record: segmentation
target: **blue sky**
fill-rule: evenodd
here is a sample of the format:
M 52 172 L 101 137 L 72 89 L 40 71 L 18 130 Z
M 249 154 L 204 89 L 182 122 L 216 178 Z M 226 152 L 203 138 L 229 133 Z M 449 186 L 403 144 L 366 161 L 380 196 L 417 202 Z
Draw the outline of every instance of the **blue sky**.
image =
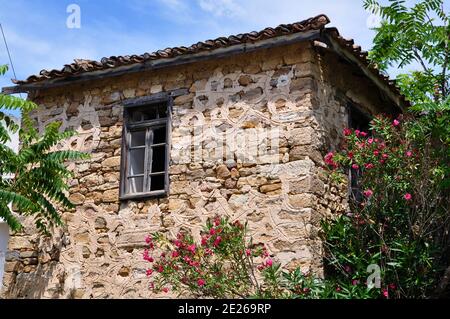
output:
M 362 0 L 188 0 L 68 0 L 0 0 L 0 21 L 6 34 L 18 78 L 23 79 L 44 69 L 61 68 L 65 64 L 71 63 L 74 58 L 85 58 L 97 60 L 104 56 L 132 54 L 140 54 L 172 46 L 188 45 L 211 38 L 262 29 L 268 26 L 276 26 L 283 23 L 290 23 L 323 13 L 327 14 L 331 20 L 331 26 L 336 26 L 344 37 L 353 39 L 366 50 L 370 49 L 374 32 L 369 29 L 368 22 L 369 14 L 362 7 Z M 77 4 L 81 9 L 81 29 L 67 29 L 66 22 L 69 15 L 66 10 L 69 4 Z M 0 42 L 0 64 L 8 64 L 7 54 L 2 42 Z M 0 79 L 0 87 L 11 86 L 12 70 L 5 77 Z

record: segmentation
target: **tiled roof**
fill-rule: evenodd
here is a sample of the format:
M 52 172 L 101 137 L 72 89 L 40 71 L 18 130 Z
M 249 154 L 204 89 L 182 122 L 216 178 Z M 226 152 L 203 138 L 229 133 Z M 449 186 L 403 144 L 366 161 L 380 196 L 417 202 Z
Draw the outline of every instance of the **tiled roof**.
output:
M 367 67 L 369 71 L 385 83 L 394 94 L 398 95 L 401 101 L 405 105 L 409 105 L 410 102 L 406 100 L 405 96 L 401 93 L 399 88 L 396 83 L 396 81 L 391 79 L 386 75 L 379 70 L 374 64 L 369 62 L 368 56 L 368 52 L 362 50 L 361 46 L 355 45 L 354 40 L 352 39 L 346 39 L 341 36 L 336 28 L 328 28 L 324 31 L 338 42 L 341 47 L 345 50 L 350 53 L 358 60 Z
M 408 103 L 401 94 L 394 80 L 390 80 L 389 77 L 380 72 L 374 65 L 369 62 L 367 52 L 361 50 L 360 46 L 355 45 L 353 40 L 344 39 L 339 33 L 336 28 L 324 28 L 330 21 L 328 17 L 322 14 L 312 18 L 291 24 L 283 24 L 273 28 L 266 28 L 262 31 L 246 33 L 199 42 L 188 47 L 178 47 L 168 48 L 151 53 L 145 53 L 141 55 L 114 56 L 102 58 L 101 61 L 97 61 L 82 59 L 75 59 L 74 63 L 65 65 L 61 70 L 43 70 L 37 75 L 33 75 L 22 81 L 13 81 L 16 85 L 37 84 L 46 80 L 54 80 L 68 78 L 90 72 L 112 69 L 122 66 L 144 63 L 150 61 L 159 60 L 197 53 L 212 51 L 217 49 L 231 47 L 235 45 L 250 43 L 254 43 L 260 41 L 310 31 L 321 31 L 328 35 L 338 43 L 339 47 L 352 55 L 374 75 L 386 85 L 391 92 L 398 96 L 403 104 L 408 105 Z
M 121 66 L 135 64 L 155 60 L 167 58 L 173 58 L 182 55 L 186 55 L 228 47 L 239 44 L 250 43 L 281 36 L 314 30 L 320 30 L 331 21 L 324 15 L 320 15 L 300 22 L 289 24 L 282 24 L 275 28 L 265 28 L 263 31 L 246 33 L 227 37 L 221 37 L 216 39 L 199 42 L 188 47 L 180 47 L 168 48 L 151 53 L 145 53 L 141 55 L 121 56 L 114 56 L 102 58 L 101 61 L 96 61 L 81 59 L 76 59 L 74 63 L 65 65 L 61 70 L 43 70 L 37 75 L 33 75 L 22 81 L 13 81 L 16 85 L 29 84 L 46 80 L 51 79 L 63 78 L 83 73 L 114 68 Z

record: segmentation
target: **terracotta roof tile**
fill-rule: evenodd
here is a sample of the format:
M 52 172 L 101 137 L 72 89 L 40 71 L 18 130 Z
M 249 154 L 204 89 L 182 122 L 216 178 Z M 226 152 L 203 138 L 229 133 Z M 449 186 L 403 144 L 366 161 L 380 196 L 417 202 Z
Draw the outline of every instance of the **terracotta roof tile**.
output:
M 122 66 L 142 63 L 160 59 L 173 58 L 179 56 L 193 54 L 246 43 L 252 43 L 263 40 L 287 35 L 315 30 L 322 30 L 332 36 L 342 48 L 354 56 L 367 67 L 375 75 L 387 85 L 392 92 L 399 96 L 404 103 L 409 104 L 402 95 L 395 81 L 390 79 L 376 68 L 368 59 L 368 53 L 355 44 L 353 39 L 346 39 L 341 36 L 336 28 L 324 28 L 330 21 L 326 15 L 320 15 L 303 21 L 290 24 L 283 24 L 273 28 L 269 27 L 259 32 L 255 31 L 226 37 L 220 37 L 216 39 L 199 42 L 188 47 L 183 46 L 163 49 L 155 52 L 138 55 L 117 56 L 105 57 L 98 61 L 82 59 L 75 59 L 73 63 L 67 64 L 60 70 L 44 70 L 40 71 L 39 75 L 33 75 L 22 81 L 13 81 L 17 85 L 31 84 L 52 79 L 65 78 L 84 73 L 115 68 Z
M 174 57 L 227 47 L 238 44 L 249 43 L 286 35 L 313 30 L 322 30 L 330 21 L 328 17 L 324 15 L 320 15 L 300 22 L 289 24 L 283 24 L 275 28 L 265 28 L 264 30 L 218 38 L 213 40 L 207 40 L 203 42 L 199 42 L 188 47 L 180 47 L 168 48 L 151 53 L 145 53 L 141 55 L 121 56 L 114 56 L 102 58 L 101 61 L 96 61 L 81 59 L 75 59 L 73 63 L 65 65 L 61 70 L 44 70 L 40 71 L 39 75 L 33 75 L 22 81 L 12 81 L 16 84 L 20 85 L 33 83 L 52 79 L 63 78 L 83 73 L 119 67 L 120 66 L 146 62 L 147 61 Z

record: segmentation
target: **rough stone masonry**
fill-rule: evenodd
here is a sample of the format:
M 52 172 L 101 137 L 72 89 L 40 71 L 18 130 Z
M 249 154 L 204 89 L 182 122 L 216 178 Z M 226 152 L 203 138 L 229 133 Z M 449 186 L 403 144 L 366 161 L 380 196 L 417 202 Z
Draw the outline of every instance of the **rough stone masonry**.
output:
M 193 63 L 36 91 L 29 97 L 40 106 L 32 115 L 41 130 L 50 122 L 62 121 L 62 129 L 74 129 L 79 133 L 61 147 L 89 152 L 91 160 L 69 164 L 76 176 L 70 182 L 70 198 L 76 205 L 76 210 L 63 212 L 65 226 L 56 230 L 53 239 L 45 239 L 37 235 L 30 222 L 25 221 L 26 229 L 20 233 L 12 234 L 6 259 L 3 297 L 15 298 L 152 298 L 145 272 L 147 265 L 142 256 L 145 235 L 154 231 L 165 231 L 174 234 L 181 229 L 190 231 L 198 238 L 203 222 L 216 214 L 249 222 L 250 232 L 256 242 L 265 243 L 276 260 L 291 268 L 299 267 L 322 275 L 322 245 L 318 235 L 321 218 L 347 211 L 347 185 L 332 186 L 323 170 L 323 154 L 339 146 L 343 128 L 349 124 L 348 103 L 353 103 L 369 114 L 379 113 L 389 106 L 371 81 L 355 66 L 345 62 L 333 53 L 307 41 Z M 124 102 L 129 99 L 186 88 L 186 94 L 175 98 L 172 113 L 170 173 L 170 190 L 168 197 L 140 200 L 119 201 L 119 194 Z M 251 136 L 256 129 L 277 128 L 279 133 L 277 152 L 251 160 L 237 160 L 241 151 L 236 145 L 228 147 L 226 160 L 218 159 L 212 155 L 217 144 L 213 136 L 202 135 L 201 157 L 190 156 L 190 143 L 198 126 L 235 129 Z

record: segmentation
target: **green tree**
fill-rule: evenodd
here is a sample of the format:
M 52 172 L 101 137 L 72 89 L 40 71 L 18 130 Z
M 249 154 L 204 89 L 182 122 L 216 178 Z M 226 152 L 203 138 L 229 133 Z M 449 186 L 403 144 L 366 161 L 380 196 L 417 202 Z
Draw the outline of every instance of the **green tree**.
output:
M 450 59 L 450 17 L 444 10 L 443 0 L 423 0 L 408 8 L 406 0 L 390 0 L 388 5 L 384 6 L 375 0 L 364 0 L 364 8 L 381 16 L 382 20 L 381 26 L 375 29 L 377 33 L 374 39 L 374 45 L 370 53 L 370 58 L 380 69 L 385 70 L 392 65 L 400 69 L 407 68 L 412 68 L 419 64 L 419 69 L 398 76 L 398 83 L 408 99 L 416 105 L 415 110 L 425 106 L 431 102 L 443 103 L 448 100 L 449 90 L 449 74 L 448 70 Z
M 66 161 L 80 160 L 88 158 L 87 154 L 69 150 L 53 151 L 54 147 L 63 140 L 75 134 L 71 131 L 59 133 L 60 123 L 56 122 L 49 124 L 41 136 L 36 129 L 27 114 L 37 106 L 33 103 L 14 96 L 0 94 L 0 110 L 19 110 L 22 115 L 22 128 L 4 112 L 0 111 L 0 217 L 4 219 L 12 230 L 17 231 L 23 227 L 17 215 L 28 216 L 33 218 L 39 231 L 48 235 L 53 226 L 62 224 L 61 216 L 58 209 L 72 209 L 73 205 L 67 197 L 66 192 L 68 188 L 66 181 L 72 174 L 65 165 Z M 21 148 L 17 154 L 4 143 L 10 141 L 10 134 L 18 132 L 21 144 Z M 7 70 L 7 66 L 0 66 L 0 75 L 4 75 Z
M 324 236 L 326 249 L 328 278 L 340 281 L 351 279 L 358 281 L 366 276 L 366 267 L 370 264 L 378 264 L 382 269 L 383 297 L 411 298 L 418 297 L 442 296 L 449 283 L 450 273 L 449 225 L 450 147 L 449 84 L 448 65 L 450 57 L 450 19 L 441 0 L 416 1 L 412 6 L 410 1 L 390 0 L 386 6 L 375 0 L 364 0 L 364 7 L 382 18 L 370 56 L 372 63 L 385 71 L 390 67 L 409 71 L 397 77 L 397 82 L 402 92 L 411 103 L 411 107 L 398 119 L 376 117 L 371 125 L 371 133 L 348 130 L 343 131 L 346 137 L 343 149 L 337 154 L 329 153 L 325 159 L 332 169 L 340 167 L 345 175 L 351 167 L 361 175 L 358 181 L 362 194 L 350 200 L 351 213 L 323 223 Z

